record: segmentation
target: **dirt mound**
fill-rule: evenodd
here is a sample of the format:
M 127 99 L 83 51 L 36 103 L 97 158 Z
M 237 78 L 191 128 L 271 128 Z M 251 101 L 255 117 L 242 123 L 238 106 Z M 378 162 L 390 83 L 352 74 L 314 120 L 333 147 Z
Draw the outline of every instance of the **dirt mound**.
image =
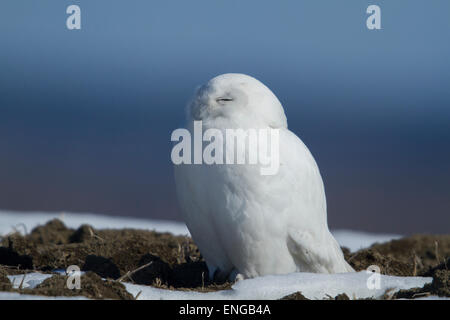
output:
M 369 266 L 377 265 L 380 269 L 380 273 L 389 275 L 404 276 L 408 276 L 414 274 L 414 267 L 412 264 L 403 262 L 394 258 L 387 256 L 381 254 L 375 250 L 371 249 L 367 249 L 365 250 L 361 250 L 356 253 L 352 255 L 347 259 L 354 269 L 358 271 L 367 270 Z
M 134 298 L 125 288 L 123 284 L 117 281 L 105 281 L 98 275 L 92 272 L 87 272 L 86 274 L 82 275 L 80 280 L 82 285 L 80 289 L 67 289 L 67 276 L 56 275 L 47 279 L 33 289 L 24 289 L 19 292 L 24 294 L 28 294 L 50 296 L 84 296 L 91 299 L 110 299 L 133 300 Z
M 46 245 L 53 244 L 58 245 L 65 244 L 69 242 L 68 240 L 71 235 L 73 231 L 67 228 L 64 223 L 57 219 L 49 221 L 45 226 L 39 226 L 33 229 L 31 233 L 27 238 L 28 241 L 32 241 L 38 245 Z
M 280 299 L 281 300 L 311 300 L 307 298 L 299 291 L 292 294 L 286 296 Z
M 102 289 L 94 274 L 106 279 L 123 281 L 169 289 L 202 291 L 204 292 L 229 289 L 232 283 L 209 280 L 207 267 L 192 239 L 187 237 L 149 231 L 128 229 L 114 230 L 97 230 L 88 225 L 83 225 L 76 230 L 68 228 L 59 220 L 51 220 L 46 225 L 37 227 L 25 236 L 15 233 L 3 238 L 0 243 L 0 291 L 12 290 L 6 275 L 36 271 L 50 273 L 56 269 L 65 269 L 72 265 L 78 265 L 82 271 L 92 271 L 85 276 L 86 284 L 91 284 L 82 295 L 95 298 L 129 299 L 115 284 L 121 284 L 117 281 L 105 283 L 109 289 Z M 344 249 L 345 258 L 358 271 L 363 270 L 372 265 L 379 266 L 383 274 L 402 276 L 434 276 L 434 281 L 427 290 L 433 290 L 433 294 L 448 295 L 448 263 L 444 263 L 450 256 L 450 235 L 417 235 L 376 245 L 353 253 Z M 61 276 L 56 276 L 49 279 L 34 290 L 39 294 L 54 295 L 73 295 L 74 291 L 66 289 L 62 285 L 65 278 Z
M 311 300 L 307 298 L 299 291 L 292 294 L 286 296 L 280 299 L 281 300 Z M 335 297 L 328 296 L 328 298 L 324 300 L 350 300 L 350 299 L 345 293 L 341 293 L 343 294 L 340 294 Z
M 0 267 L 0 291 L 9 291 L 12 289 L 12 285 L 8 278 L 7 277 L 8 274 L 7 269 L 1 266 Z
M 222 288 L 223 284 L 209 281 L 207 267 L 191 238 L 182 236 L 174 236 L 168 233 L 161 233 L 150 231 L 126 229 L 116 230 L 96 230 L 88 225 L 84 225 L 75 230 L 67 228 L 60 220 L 53 220 L 42 226 L 36 227 L 30 234 L 23 236 L 18 233 L 13 234 L 3 239 L 0 245 L 0 265 L 14 266 L 20 270 L 26 270 L 49 271 L 57 269 L 65 269 L 71 265 L 78 265 L 82 271 L 91 271 L 104 278 L 115 280 L 121 278 L 125 281 L 142 284 L 171 288 L 186 288 L 204 290 Z
M 450 258 L 438 266 L 429 271 L 427 275 L 433 277 L 432 283 L 426 285 L 422 288 L 415 288 L 408 290 L 401 290 L 395 294 L 394 298 L 402 298 L 411 299 L 424 296 L 433 295 L 437 295 L 443 297 L 450 297 Z
M 358 271 L 367 269 L 370 265 L 376 265 L 380 267 L 381 273 L 390 275 L 403 276 L 432 276 L 430 272 L 444 261 L 450 257 L 450 235 L 414 235 L 412 236 L 380 244 L 374 244 L 369 248 L 360 250 L 352 254 L 348 250 L 344 250 L 345 256 L 348 262 Z
M 433 277 L 433 282 L 421 288 L 415 288 L 408 290 L 402 290 L 396 293 L 392 298 L 404 298 L 411 299 L 430 295 L 434 295 L 450 297 L 450 272 L 448 268 L 450 267 L 450 235 L 416 235 L 404 238 L 380 244 L 374 244 L 369 248 L 360 250 L 355 253 L 351 254 L 348 250 L 344 250 L 345 257 L 355 270 L 359 271 L 367 269 L 371 265 L 379 266 L 382 274 L 401 276 L 420 276 Z

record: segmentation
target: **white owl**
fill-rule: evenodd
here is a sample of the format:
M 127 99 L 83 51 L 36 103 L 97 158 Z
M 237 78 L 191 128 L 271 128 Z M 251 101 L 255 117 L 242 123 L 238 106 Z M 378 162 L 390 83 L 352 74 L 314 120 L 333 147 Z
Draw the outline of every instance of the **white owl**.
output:
M 275 175 L 262 175 L 259 169 L 260 164 L 185 164 L 175 165 L 175 178 L 178 198 L 182 214 L 193 238 L 207 264 L 210 277 L 229 278 L 249 278 L 272 274 L 285 274 L 295 272 L 338 273 L 354 271 L 344 258 L 340 247 L 328 229 L 326 199 L 322 179 L 317 165 L 309 150 L 297 136 L 287 128 L 287 122 L 282 105 L 270 89 L 254 78 L 241 74 L 223 74 L 212 79 L 198 89 L 194 98 L 188 106 L 187 127 L 193 135 L 193 121 L 202 121 L 203 130 L 216 129 L 223 131 L 227 129 L 279 129 L 279 169 Z

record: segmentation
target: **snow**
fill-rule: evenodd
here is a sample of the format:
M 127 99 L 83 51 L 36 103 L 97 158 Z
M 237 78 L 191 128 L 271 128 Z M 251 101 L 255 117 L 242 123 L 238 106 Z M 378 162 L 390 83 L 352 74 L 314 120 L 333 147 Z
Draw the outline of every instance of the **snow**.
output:
M 68 297 L 66 296 L 54 296 L 56 297 L 48 296 L 30 295 L 15 293 L 17 292 L 0 292 L 0 300 L 89 300 L 89 299 L 83 296 Z
M 401 235 L 387 234 L 376 234 L 364 232 L 348 230 L 335 230 L 337 231 L 332 231 L 332 233 L 340 245 L 348 248 L 352 252 L 358 251 L 360 249 L 369 247 L 375 243 L 380 243 L 387 242 L 392 240 L 401 238 Z
M 339 294 L 345 293 L 352 298 L 377 298 L 383 295 L 388 289 L 392 289 L 392 293 L 402 289 L 408 289 L 416 287 L 422 287 L 427 283 L 431 282 L 433 278 L 413 277 L 397 277 L 380 275 L 380 285 L 378 289 L 370 289 L 367 284 L 368 280 L 373 274 L 369 274 L 364 271 L 359 273 L 329 274 L 297 273 L 285 275 L 279 275 L 267 276 L 239 281 L 233 286 L 231 290 L 225 290 L 205 293 L 167 290 L 144 286 L 130 284 L 126 284 L 127 290 L 135 296 L 142 291 L 137 299 L 145 299 L 176 300 L 181 299 L 192 300 L 206 300 L 210 299 L 221 300 L 266 300 L 279 299 L 287 295 L 300 291 L 306 297 L 310 299 L 322 299 L 330 296 L 334 297 Z
M 26 289 L 27 288 L 31 289 L 34 288 L 48 278 L 52 277 L 54 275 L 50 274 L 45 274 L 34 272 L 36 273 L 32 273 L 17 275 L 12 275 L 8 276 L 9 280 L 13 284 L 13 288 L 19 288 L 22 283 L 22 288 Z
M 367 284 L 369 279 L 374 273 L 358 272 L 359 273 L 331 274 L 296 273 L 285 275 L 268 276 L 240 281 L 233 285 L 232 289 L 206 293 L 160 289 L 148 286 L 125 283 L 126 289 L 135 297 L 139 294 L 138 300 L 176 300 L 180 299 L 187 300 L 248 300 L 279 299 L 294 292 L 301 291 L 304 296 L 311 299 L 321 299 L 345 293 L 352 298 L 378 298 L 391 288 L 391 294 L 401 289 L 408 289 L 416 287 L 422 287 L 426 284 L 431 282 L 433 278 L 413 277 L 397 277 L 380 275 L 379 288 L 371 289 Z M 52 275 L 47 274 L 32 273 L 25 275 L 16 275 L 8 276 L 16 289 L 22 284 L 22 288 L 33 288 Z M 11 295 L 10 299 L 23 297 Z
M 368 289 L 367 280 L 374 274 L 363 271 L 358 273 L 336 274 L 324 274 L 296 273 L 285 275 L 274 275 L 239 281 L 233 285 L 232 289 L 205 293 L 186 291 L 165 290 L 148 286 L 125 283 L 126 289 L 134 296 L 139 295 L 138 299 L 184 299 L 188 300 L 209 299 L 277 299 L 298 291 L 308 298 L 315 299 L 320 299 L 345 293 L 351 298 L 360 298 L 381 297 L 389 288 L 393 292 L 403 289 L 422 287 L 427 283 L 431 282 L 433 278 L 413 277 L 399 277 L 380 275 L 380 286 L 376 289 Z M 15 230 L 26 233 L 36 226 L 41 225 L 54 218 L 60 218 L 68 227 L 77 228 L 83 224 L 89 224 L 96 228 L 108 228 L 112 229 L 125 228 L 131 228 L 170 232 L 177 235 L 190 235 L 185 225 L 179 222 L 131 218 L 111 217 L 103 215 L 84 213 L 66 213 L 62 214 L 38 212 L 30 213 L 6 211 L 0 211 L 0 235 L 5 235 Z M 376 242 L 383 242 L 401 237 L 399 235 L 379 234 L 372 234 L 363 232 L 343 230 L 333 231 L 338 242 L 352 251 L 367 247 Z M 37 273 L 31 273 L 26 275 L 16 275 L 8 276 L 14 287 L 18 289 L 23 279 L 22 288 L 32 288 L 52 275 Z M 47 297 L 5 292 L 0 292 L 0 299 L 85 299 L 82 297 Z M 422 299 L 428 299 L 439 298 L 431 296 Z
M 64 222 L 68 227 L 76 229 L 83 224 L 88 224 L 99 229 L 115 229 L 128 228 L 152 230 L 163 232 L 169 232 L 176 235 L 189 235 L 189 232 L 184 223 L 171 221 L 143 219 L 124 217 L 115 217 L 97 214 L 85 213 L 59 213 L 37 212 L 24 212 L 6 211 L 0 210 L 0 235 L 4 235 L 13 231 L 16 229 L 22 233 L 29 232 L 35 227 L 39 225 L 43 225 L 51 219 L 57 218 Z
M 138 229 L 153 230 L 161 232 L 169 232 L 175 235 L 188 235 L 190 234 L 185 224 L 181 222 L 132 218 L 126 217 L 113 217 L 104 215 L 88 213 L 61 213 L 4 211 L 0 210 L 0 236 L 7 234 L 15 230 L 24 233 L 28 232 L 38 225 L 43 225 L 51 219 L 57 218 L 63 221 L 68 227 L 77 229 L 81 224 L 89 224 L 98 229 L 108 229 L 133 228 Z M 363 232 L 346 230 L 336 230 L 332 232 L 339 244 L 348 248 L 352 251 L 367 247 L 377 242 L 384 242 L 402 237 L 401 235 L 381 234 L 375 234 Z
M 25 290 L 26 288 L 30 289 L 34 288 L 48 278 L 52 277 L 52 274 L 44 274 L 36 272 L 32 273 L 17 275 L 12 275 L 8 276 L 9 280 L 13 284 L 13 288 L 18 289 L 21 285 Z M 0 300 L 90 300 L 83 296 L 70 297 L 58 296 L 54 297 L 50 296 L 28 295 L 24 294 L 20 294 L 16 292 L 0 292 Z
M 431 296 L 423 297 L 416 298 L 413 300 L 450 300 L 450 298 L 446 297 L 441 297 L 433 295 L 429 295 Z M 398 299 L 401 300 L 407 300 L 405 299 Z

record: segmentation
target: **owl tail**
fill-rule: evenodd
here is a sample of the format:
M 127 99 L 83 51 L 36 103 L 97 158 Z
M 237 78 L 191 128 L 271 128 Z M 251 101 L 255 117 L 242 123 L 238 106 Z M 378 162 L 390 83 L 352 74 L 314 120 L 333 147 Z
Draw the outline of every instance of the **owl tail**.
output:
M 321 236 L 315 236 L 305 230 L 305 232 L 294 230 L 288 234 L 288 248 L 297 266 L 299 272 L 328 273 L 339 273 L 354 272 L 355 270 L 345 261 L 343 253 L 338 243 L 327 229 Z

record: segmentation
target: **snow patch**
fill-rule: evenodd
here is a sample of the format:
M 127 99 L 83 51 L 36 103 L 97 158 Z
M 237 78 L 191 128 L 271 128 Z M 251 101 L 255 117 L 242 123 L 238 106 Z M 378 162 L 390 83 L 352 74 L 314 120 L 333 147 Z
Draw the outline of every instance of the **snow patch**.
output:
M 284 275 L 279 275 L 267 276 L 244 280 L 240 281 L 233 286 L 231 290 L 225 290 L 205 293 L 167 290 L 150 287 L 124 283 L 128 291 L 135 296 L 141 291 L 138 299 L 165 300 L 176 300 L 180 299 L 189 300 L 207 300 L 211 299 L 218 300 L 267 300 L 279 299 L 287 295 L 300 291 L 306 297 L 310 299 L 323 299 L 330 296 L 334 297 L 339 294 L 346 293 L 351 299 L 364 298 L 380 298 L 389 288 L 391 293 L 396 292 L 401 289 L 408 289 L 418 287 L 422 287 L 426 284 L 431 282 L 433 278 L 415 277 L 400 277 L 380 275 L 381 279 L 379 289 L 370 289 L 367 285 L 368 278 L 374 274 L 363 272 L 354 273 L 330 274 L 296 273 Z
M 306 298 L 320 299 L 345 293 L 351 298 L 376 298 L 381 296 L 389 289 L 395 291 L 417 287 L 422 287 L 426 284 L 431 282 L 433 278 L 409 277 L 399 277 L 380 275 L 381 285 L 379 289 L 370 290 L 366 282 L 371 275 L 364 271 L 356 273 L 336 274 L 322 274 L 296 273 L 285 275 L 273 275 L 239 281 L 229 290 L 205 293 L 189 291 L 180 291 L 160 289 L 148 286 L 124 283 L 128 291 L 135 296 L 140 292 L 139 299 L 244 299 L 278 299 L 300 290 Z M 168 221 L 113 217 L 103 215 L 84 213 L 66 213 L 62 214 L 39 212 L 30 213 L 6 211 L 0 211 L 0 235 L 5 235 L 15 230 L 25 233 L 31 231 L 34 227 L 44 224 L 54 218 L 60 218 L 68 227 L 76 229 L 83 224 L 89 224 L 98 229 L 105 228 L 111 229 L 130 228 L 168 232 L 178 235 L 190 235 L 184 223 Z M 344 230 L 338 230 L 333 233 L 340 245 L 347 247 L 352 251 L 367 247 L 377 242 L 383 242 L 399 238 L 399 235 L 372 234 L 363 232 Z M 24 279 L 24 275 L 17 275 L 7 276 L 17 289 L 23 280 L 22 288 L 33 288 L 52 275 L 37 273 L 28 273 Z M 0 292 L 0 299 L 86 299 L 82 297 L 46 297 L 5 292 Z M 426 297 L 431 299 L 436 297 Z
M 48 278 L 52 277 L 54 275 L 50 274 L 44 274 L 35 272 L 33 273 L 24 274 L 16 275 L 11 275 L 7 276 L 15 289 L 17 289 L 21 286 L 23 289 L 27 288 L 31 289 L 34 288 Z
M 401 235 L 387 234 L 376 234 L 358 231 L 346 230 L 336 230 L 331 232 L 341 246 L 346 247 L 352 252 L 358 251 L 358 250 L 369 247 L 375 243 L 379 243 L 388 242 L 392 240 L 401 238 Z
M 126 228 L 150 230 L 161 232 L 169 232 L 175 235 L 189 235 L 189 231 L 184 223 L 172 221 L 143 219 L 124 217 L 115 217 L 97 214 L 85 213 L 59 213 L 37 212 L 24 212 L 4 211 L 0 210 L 0 235 L 4 235 L 16 230 L 22 233 L 29 232 L 36 226 L 43 225 L 52 219 L 57 218 L 64 222 L 67 227 L 76 229 L 83 224 L 88 224 L 98 229 L 119 229 Z
M 21 294 L 14 292 L 0 292 L 0 300 L 89 300 L 89 299 L 83 296 L 70 297 L 64 296 L 49 296 L 31 295 Z
M 37 212 L 24 212 L 4 211 L 0 210 L 0 235 L 4 235 L 16 230 L 22 233 L 29 232 L 35 227 L 39 225 L 43 225 L 52 219 L 57 218 L 63 221 L 68 227 L 76 229 L 83 224 L 89 224 L 98 229 L 115 229 L 128 228 L 150 230 L 161 232 L 169 232 L 175 235 L 190 235 L 190 234 L 185 224 L 181 222 L 160 220 L 143 219 L 124 217 L 115 217 L 97 214 L 85 213 L 59 213 Z M 347 230 L 334 230 L 333 234 L 340 245 L 348 248 L 353 252 L 368 247 L 376 242 L 381 243 L 400 238 L 400 235 L 384 234 L 376 234 L 364 232 Z
M 137 296 L 139 300 L 262 300 L 279 299 L 287 295 L 300 291 L 306 297 L 310 299 L 323 299 L 345 293 L 352 299 L 361 298 L 379 298 L 390 288 L 392 293 L 402 289 L 408 289 L 418 287 L 422 287 L 426 284 L 431 282 L 433 278 L 415 277 L 400 277 L 380 275 L 380 287 L 376 289 L 369 289 L 367 282 L 372 273 L 359 272 L 357 273 L 331 274 L 297 273 L 261 277 L 239 281 L 231 289 L 204 293 L 192 291 L 179 291 L 155 288 L 150 286 L 123 283 L 130 294 Z M 24 275 L 13 275 L 8 277 L 13 284 L 14 288 L 18 288 L 23 279 L 22 288 L 33 288 L 53 275 L 37 273 L 31 273 L 26 275 L 24 280 Z M 12 295 L 5 298 L 12 299 L 35 299 L 37 296 Z

